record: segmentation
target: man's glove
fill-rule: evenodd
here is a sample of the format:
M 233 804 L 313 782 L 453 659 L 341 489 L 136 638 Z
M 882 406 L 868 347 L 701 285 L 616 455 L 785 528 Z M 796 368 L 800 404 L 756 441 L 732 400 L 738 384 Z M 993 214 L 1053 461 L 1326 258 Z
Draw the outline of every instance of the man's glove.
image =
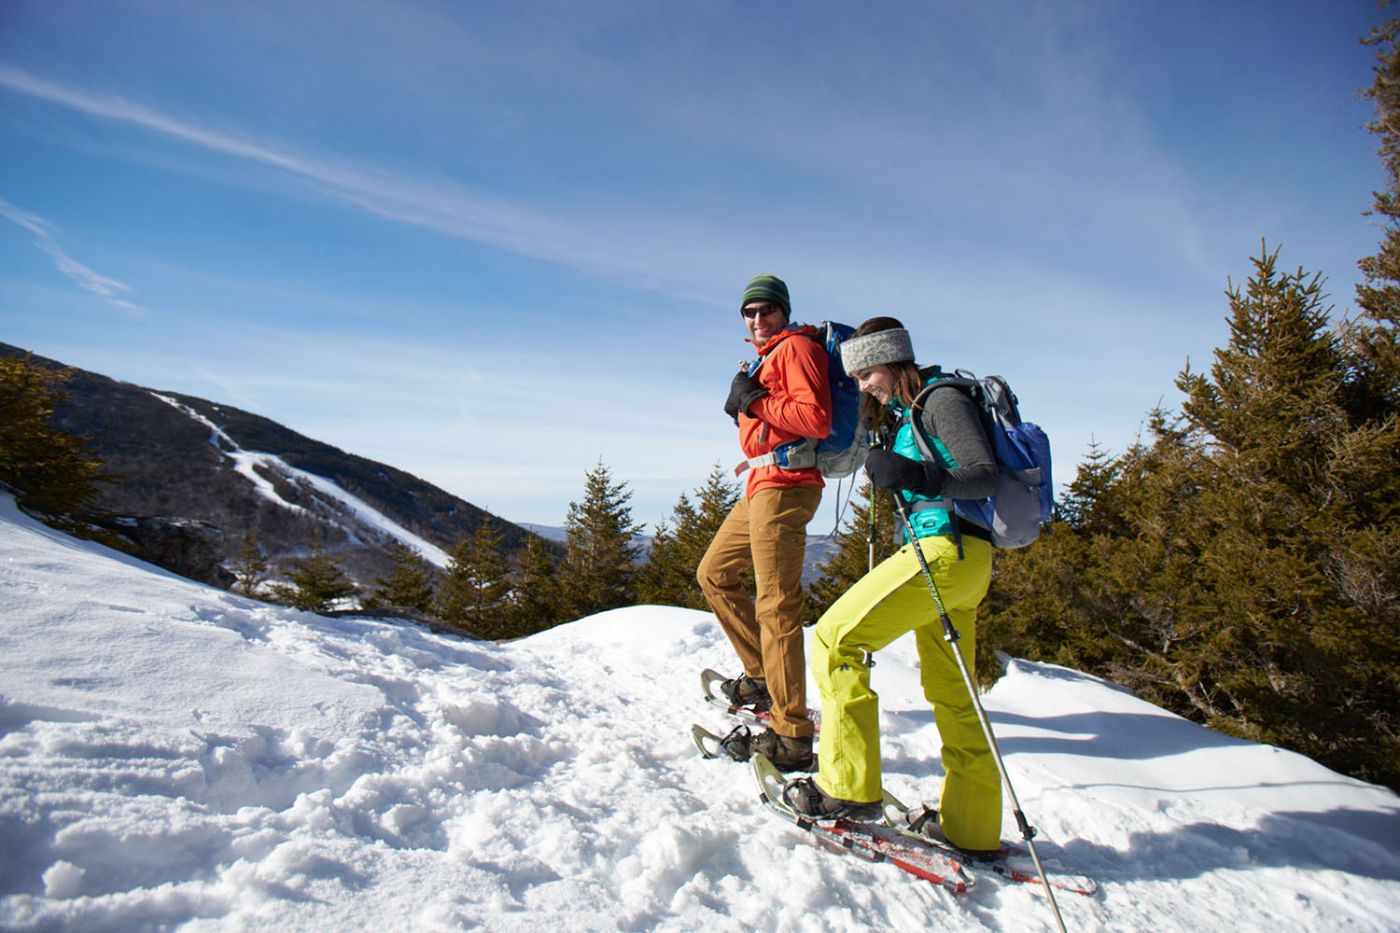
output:
M 886 450 L 874 449 L 868 453 L 865 468 L 875 486 L 886 489 L 903 490 L 929 497 L 936 497 L 941 493 L 946 479 L 946 470 L 934 463 L 914 460 Z
M 748 415 L 748 409 L 756 400 L 769 394 L 762 386 L 745 371 L 741 370 L 735 376 L 731 384 L 729 395 L 723 410 L 737 423 L 740 411 Z

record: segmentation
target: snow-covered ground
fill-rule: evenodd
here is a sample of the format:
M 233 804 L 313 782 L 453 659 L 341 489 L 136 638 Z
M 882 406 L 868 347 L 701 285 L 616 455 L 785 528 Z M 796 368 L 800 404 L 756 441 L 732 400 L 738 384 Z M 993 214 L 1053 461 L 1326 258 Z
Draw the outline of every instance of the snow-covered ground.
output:
M 431 634 L 409 625 L 313 616 L 205 588 L 35 524 L 0 496 L 0 929 L 595 930 L 1051 930 L 1045 898 L 1031 886 L 983 882 L 959 897 L 885 866 L 833 854 L 760 810 L 744 765 L 699 759 L 686 733 L 693 719 L 720 727 L 720 714 L 697 699 L 700 668 L 733 669 L 732 655 L 710 615 L 644 606 L 587 618 L 512 644 L 475 643 Z M 1288 752 L 1223 737 L 1166 713 L 1094 678 L 1055 666 L 1018 662 L 985 698 L 1024 807 L 1045 841 L 1103 884 L 1098 896 L 1059 895 L 1066 922 L 1073 930 L 1395 930 L 1400 924 L 1400 798 Z M 910 644 L 883 651 L 873 676 L 882 695 L 888 788 L 909 801 L 934 795 L 940 772 L 932 716 L 920 698 Z

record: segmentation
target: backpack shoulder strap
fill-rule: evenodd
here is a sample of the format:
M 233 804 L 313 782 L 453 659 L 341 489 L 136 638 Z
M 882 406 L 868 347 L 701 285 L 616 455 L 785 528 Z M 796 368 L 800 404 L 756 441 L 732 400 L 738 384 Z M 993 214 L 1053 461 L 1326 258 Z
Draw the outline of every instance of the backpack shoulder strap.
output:
M 935 382 L 924 387 L 912 401 L 907 412 L 907 417 L 915 443 L 924 461 L 936 464 L 937 459 L 922 429 L 919 416 L 928 397 L 934 389 L 941 383 Z
M 978 401 L 973 393 L 975 387 L 979 385 L 978 380 L 969 373 L 960 370 L 953 374 L 942 374 L 934 381 L 924 386 L 911 403 L 908 412 L 908 418 L 912 428 L 915 441 L 924 460 L 936 463 L 936 459 L 919 423 L 919 415 L 933 391 L 940 388 L 949 387 L 957 388 L 972 396 L 975 405 Z

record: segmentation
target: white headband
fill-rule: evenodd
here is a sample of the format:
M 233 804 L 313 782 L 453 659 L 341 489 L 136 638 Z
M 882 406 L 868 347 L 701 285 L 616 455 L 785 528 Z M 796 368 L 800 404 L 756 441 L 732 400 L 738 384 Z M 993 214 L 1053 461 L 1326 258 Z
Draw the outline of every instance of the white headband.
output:
M 847 374 L 851 375 L 877 365 L 904 362 L 913 362 L 915 357 L 909 333 L 904 327 L 875 332 L 851 338 L 841 343 L 840 347 L 843 366 Z

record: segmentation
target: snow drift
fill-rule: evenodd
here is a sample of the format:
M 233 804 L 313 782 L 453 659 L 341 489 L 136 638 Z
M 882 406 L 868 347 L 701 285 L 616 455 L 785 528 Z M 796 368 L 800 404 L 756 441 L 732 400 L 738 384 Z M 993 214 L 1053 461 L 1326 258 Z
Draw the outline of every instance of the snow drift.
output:
M 735 666 L 729 647 L 708 613 L 642 606 L 583 619 L 504 646 L 435 635 L 406 624 L 317 617 L 200 586 L 31 522 L 0 496 L 0 925 L 8 929 L 294 928 L 299 929 L 681 930 L 1052 929 L 1050 912 L 1036 888 L 985 881 L 958 897 L 884 866 L 836 856 L 761 812 L 745 766 L 700 760 L 686 734 L 692 720 L 720 727 L 722 716 L 697 698 L 697 671 Z M 1103 886 L 1095 898 L 1059 895 L 1071 929 L 1393 930 L 1400 903 L 1400 800 L 1390 791 L 1341 776 L 1295 754 L 1214 734 L 1074 670 L 1017 661 L 985 699 L 1023 805 L 1044 838 Z M 881 654 L 873 677 L 882 697 L 886 785 L 906 801 L 934 796 L 940 773 L 933 717 L 919 694 L 912 645 L 900 642 Z

